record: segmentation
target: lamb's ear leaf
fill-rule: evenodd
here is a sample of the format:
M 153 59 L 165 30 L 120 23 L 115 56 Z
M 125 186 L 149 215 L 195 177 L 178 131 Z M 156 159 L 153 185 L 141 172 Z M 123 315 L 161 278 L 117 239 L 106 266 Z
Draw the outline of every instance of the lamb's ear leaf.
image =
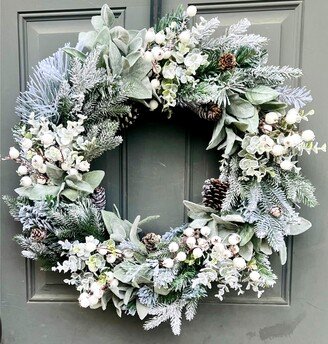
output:
M 149 216 L 141 220 L 140 221 L 138 225 L 140 227 L 141 227 L 145 224 L 150 223 L 148 222 L 154 221 L 160 218 L 160 215 L 151 215 L 153 216 Z
M 101 170 L 95 170 L 93 171 L 88 172 L 84 174 L 83 173 L 82 180 L 85 181 L 87 183 L 94 189 L 98 187 L 103 179 L 105 175 L 105 172 Z
M 224 126 L 225 122 L 225 116 L 223 115 L 219 120 L 216 125 L 213 131 L 212 137 L 207 148 L 206 149 L 208 150 L 214 148 L 219 145 L 224 138 L 226 134 L 225 135 L 225 131 L 222 130 Z
M 63 181 L 63 177 L 64 171 L 55 165 L 48 162 L 46 164 L 46 173 L 47 175 L 55 185 L 58 185 L 62 183 Z
M 250 261 L 252 259 L 253 253 L 253 244 L 250 240 L 246 245 L 240 247 L 239 253 L 241 257 L 243 257 L 246 261 Z
M 305 218 L 299 217 L 298 222 L 298 223 L 290 225 L 287 227 L 287 231 L 286 231 L 288 235 L 298 235 L 306 231 L 311 228 L 312 225 L 310 221 L 306 220 Z
M 254 105 L 258 105 L 269 102 L 277 98 L 279 94 L 278 92 L 270 87 L 264 85 L 260 85 L 246 91 L 245 95 L 249 102 L 253 104 Z
M 34 186 L 28 187 L 24 187 L 16 188 L 15 191 L 19 196 L 26 197 L 30 199 L 31 200 L 42 200 L 46 199 L 46 196 L 57 196 L 60 190 L 60 186 L 56 186 L 46 185 L 37 184 Z
M 120 242 L 126 239 L 126 232 L 123 224 L 123 220 L 119 219 L 116 214 L 113 213 L 105 210 L 102 210 L 101 212 L 104 223 L 107 230 L 110 235 L 111 239 L 117 242 Z
M 149 312 L 149 308 L 146 306 L 142 304 L 141 304 L 139 300 L 137 300 L 136 303 L 136 307 L 137 313 L 140 319 L 142 320 L 147 316 Z
M 252 238 L 254 234 L 254 227 L 250 225 L 245 225 L 239 234 L 241 238 L 240 245 L 241 246 L 243 246 L 247 244 Z
M 138 215 L 131 226 L 130 233 L 129 237 L 131 242 L 137 246 L 140 250 L 146 253 L 147 252 L 145 246 L 140 240 L 138 234 L 138 225 L 140 220 L 140 216 Z
M 93 192 L 94 189 L 90 186 L 90 184 L 84 181 L 75 181 L 68 179 L 66 179 L 66 183 L 69 188 L 75 190 L 87 193 L 89 194 Z
M 104 23 L 107 27 L 111 28 L 115 21 L 115 16 L 113 12 L 107 4 L 105 4 L 102 6 L 101 13 L 101 17 Z
M 279 255 L 282 266 L 283 265 L 286 263 L 287 259 L 287 248 L 285 244 L 284 244 L 282 248 L 279 251 Z
M 71 189 L 68 188 L 64 189 L 61 193 L 61 195 L 66 197 L 68 199 L 73 202 L 78 199 L 78 198 L 80 195 L 80 193 L 76 190 Z
M 74 58 L 77 58 L 83 62 L 86 58 L 86 55 L 82 52 L 77 49 L 70 47 L 64 47 L 66 48 L 62 48 L 64 52 L 68 54 L 70 56 Z

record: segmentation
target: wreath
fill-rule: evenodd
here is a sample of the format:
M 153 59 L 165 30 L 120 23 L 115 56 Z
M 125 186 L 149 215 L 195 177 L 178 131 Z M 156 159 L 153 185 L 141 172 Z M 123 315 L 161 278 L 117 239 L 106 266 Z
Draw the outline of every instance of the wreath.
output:
M 319 147 L 312 129 L 300 130 L 299 123 L 314 113 L 301 110 L 312 99 L 306 87 L 283 86 L 285 80 L 302 76 L 301 69 L 267 65 L 266 38 L 246 32 L 251 23 L 245 18 L 226 29 L 222 36 L 214 35 L 220 23 L 216 17 L 208 20 L 201 17 L 193 24 L 197 8 L 191 5 L 185 10 L 181 7 L 162 18 L 154 28 L 132 31 L 114 25 L 115 16 L 108 6 L 103 5 L 100 16 L 92 17 L 93 31 L 80 33 L 76 47 L 66 46 L 38 64 L 25 89 L 18 97 L 16 111 L 21 120 L 13 129 L 13 136 L 19 148 L 11 147 L 7 158 L 19 164 L 20 187 L 15 190 L 19 197 L 3 196 L 13 218 L 22 223 L 22 233 L 15 236 L 24 257 L 39 261 L 43 269 L 71 274 L 64 282 L 75 287 L 80 294 L 78 298 L 81 307 L 105 309 L 111 300 L 119 316 L 124 313 L 144 319 L 148 316 L 144 328 L 151 329 L 166 321 L 170 322 L 174 334 L 180 334 L 182 312 L 188 321 L 193 319 L 199 300 L 206 297 L 212 286 L 216 288 L 216 297 L 221 301 L 230 289 L 242 295 L 245 290 L 252 290 L 260 297 L 265 288 L 274 286 L 276 279 L 268 260 L 272 252 L 278 252 L 282 265 L 287 261 L 285 237 L 302 233 L 311 227 L 311 223 L 300 216 L 297 211 L 300 203 L 313 207 L 317 204 L 312 184 L 301 173 L 296 160 L 301 154 L 325 150 L 325 145 Z M 90 162 L 123 143 L 120 131 L 135 121 L 142 112 L 159 109 L 169 116 L 179 116 L 173 111 L 177 106 L 214 123 L 213 134 L 207 149 L 217 149 L 222 157 L 218 177 L 206 180 L 203 187 L 201 205 L 185 201 L 190 222 L 170 230 L 161 236 L 155 233 L 142 234 L 143 224 L 158 217 L 154 216 L 141 220 L 139 215 L 133 222 L 121 218 L 115 205 L 113 211 L 105 210 L 105 190 L 100 185 L 105 172 L 90 169 Z

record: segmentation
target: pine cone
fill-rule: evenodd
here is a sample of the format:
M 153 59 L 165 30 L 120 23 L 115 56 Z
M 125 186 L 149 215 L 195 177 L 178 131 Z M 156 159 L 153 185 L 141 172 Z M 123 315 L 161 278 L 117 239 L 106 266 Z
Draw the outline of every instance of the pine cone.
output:
M 219 69 L 220 69 L 223 71 L 230 70 L 236 67 L 237 64 L 236 57 L 234 54 L 230 53 L 225 53 L 219 58 L 218 65 Z
M 282 215 L 282 210 L 280 206 L 273 206 L 270 210 L 269 212 L 273 217 L 278 218 Z
M 186 107 L 190 109 L 197 114 L 200 118 L 205 119 L 211 121 L 218 121 L 222 115 L 222 108 L 217 105 L 218 104 L 212 103 L 199 105 L 191 103 L 184 103 L 180 102 L 180 106 Z
M 97 187 L 91 195 L 91 200 L 93 204 L 97 209 L 101 210 L 105 209 L 106 203 L 106 196 L 105 189 L 102 187 Z
M 147 233 L 142 239 L 142 241 L 145 245 L 147 250 L 151 252 L 156 250 L 156 247 L 157 245 L 160 241 L 161 236 L 154 233 Z
M 145 111 L 145 107 L 140 104 L 136 103 L 132 104 L 131 112 L 127 115 L 123 116 L 120 118 L 119 117 L 120 127 L 125 129 L 126 128 L 133 124 L 139 117 L 141 115 L 142 111 Z
M 37 242 L 43 241 L 46 237 L 46 231 L 42 229 L 37 228 L 33 228 L 31 231 L 30 235 L 30 239 L 34 241 L 39 241 Z
M 221 209 L 222 203 L 226 195 L 229 186 L 228 183 L 224 183 L 219 180 L 219 179 L 212 178 L 207 180 L 206 180 L 204 184 L 202 193 L 203 199 L 203 203 L 204 205 L 212 208 L 212 209 L 219 210 Z

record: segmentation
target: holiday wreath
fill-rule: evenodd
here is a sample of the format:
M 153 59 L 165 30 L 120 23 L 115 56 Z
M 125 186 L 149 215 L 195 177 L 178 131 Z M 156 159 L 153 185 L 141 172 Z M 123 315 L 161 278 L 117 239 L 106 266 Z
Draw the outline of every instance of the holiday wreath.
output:
M 325 150 L 325 146 L 318 147 L 312 130 L 299 131 L 298 124 L 314 113 L 300 110 L 312 97 L 304 87 L 282 86 L 287 79 L 300 77 L 302 72 L 296 68 L 267 65 L 266 38 L 245 32 L 250 25 L 246 18 L 229 27 L 221 37 L 214 35 L 219 25 L 217 17 L 206 21 L 203 17 L 191 27 L 190 23 L 197 12 L 196 7 L 180 8 L 161 19 L 155 28 L 132 31 L 114 25 L 115 17 L 109 7 L 104 4 L 100 15 L 92 18 L 93 31 L 80 33 L 77 46 L 73 48 L 68 45 L 39 63 L 29 81 L 26 90 L 18 97 L 16 111 L 21 121 L 12 130 L 19 149 L 11 147 L 8 158 L 17 162 L 21 186 L 15 190 L 19 197 L 5 196 L 11 215 L 23 224 L 23 232 L 14 238 L 22 246 L 24 258 L 39 260 L 43 268 L 71 274 L 64 282 L 74 286 L 80 293 L 78 300 L 82 307 L 105 308 L 110 300 L 120 316 L 122 312 L 142 318 L 149 317 L 144 326 L 148 330 L 169 319 L 174 334 L 180 334 L 182 311 L 188 321 L 194 317 L 198 301 L 207 296 L 208 289 L 215 285 L 218 299 L 222 300 L 226 292 L 234 289 L 239 295 L 249 288 L 261 296 L 264 288 L 274 286 L 276 278 L 270 266 L 269 255 L 274 251 L 279 253 L 282 265 L 286 260 L 285 236 L 303 233 L 312 225 L 296 212 L 299 202 L 312 207 L 317 204 L 312 184 L 301 174 L 296 159 L 300 154 Z M 118 132 L 135 121 L 141 112 L 160 108 L 171 117 L 175 107 L 183 107 L 206 120 L 213 121 L 215 129 L 207 149 L 218 149 L 222 158 L 219 177 L 206 180 L 202 191 L 203 205 L 185 201 L 190 221 L 160 236 L 155 233 L 141 234 L 144 223 L 155 217 L 140 220 L 139 215 L 132 223 L 120 217 L 119 212 L 105 210 L 105 190 L 99 186 L 104 176 L 104 171 L 90 171 L 90 162 L 123 142 Z

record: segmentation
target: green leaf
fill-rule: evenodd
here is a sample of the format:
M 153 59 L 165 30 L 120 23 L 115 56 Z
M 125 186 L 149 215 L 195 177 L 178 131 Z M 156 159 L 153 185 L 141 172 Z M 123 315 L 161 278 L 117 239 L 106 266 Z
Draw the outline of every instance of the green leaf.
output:
M 152 215 L 154 216 L 149 216 L 142 220 L 140 220 L 139 225 L 139 227 L 142 227 L 143 225 L 153 221 L 155 221 L 160 218 L 160 215 Z
M 126 56 L 126 58 L 129 64 L 129 68 L 134 65 L 139 58 L 140 58 L 141 54 L 138 50 L 137 52 L 133 52 Z
M 95 42 L 102 45 L 108 45 L 111 40 L 111 37 L 109 29 L 106 26 L 102 28 L 97 35 L 96 38 Z
M 75 181 L 68 179 L 66 179 L 66 183 L 68 187 L 74 190 L 75 190 L 87 193 L 89 194 L 93 192 L 94 189 L 88 183 L 84 181 Z
M 267 242 L 268 241 L 262 241 L 260 248 L 261 251 L 267 255 L 271 255 L 272 253 L 272 249 Z
M 158 287 L 154 287 L 154 292 L 160 295 L 161 295 L 165 296 L 169 294 L 171 290 L 170 288 Z
M 145 252 L 146 253 L 147 251 L 144 244 L 140 241 L 138 234 L 138 225 L 140 220 L 140 216 L 137 216 L 133 223 L 131 228 L 129 237 L 131 242 L 137 246 L 140 250 Z
M 123 66 L 122 65 L 122 56 L 117 47 L 111 40 L 108 43 L 108 53 L 110 66 L 114 75 L 120 75 L 122 71 Z
M 19 196 L 26 197 L 30 199 L 31 200 L 43 200 L 48 196 L 57 196 L 60 190 L 60 186 L 56 186 L 46 185 L 36 184 L 35 186 L 29 187 L 28 188 L 24 187 L 16 188 L 15 191 Z
M 282 265 L 284 265 L 287 261 L 287 248 L 285 244 L 284 245 L 280 250 L 279 253 L 280 260 Z
M 130 36 L 129 31 L 124 28 L 120 26 L 115 26 L 109 31 L 113 41 L 114 41 L 114 39 L 118 40 L 122 42 L 127 46 L 128 45 L 130 40 Z
M 104 4 L 101 9 L 101 17 L 104 23 L 107 27 L 111 28 L 115 21 L 115 16 L 113 12 L 107 4 Z
M 58 185 L 62 183 L 63 181 L 63 177 L 64 171 L 55 165 L 48 162 L 46 164 L 46 173 L 47 175 L 55 185 Z
M 85 61 L 86 57 L 86 55 L 80 51 L 74 48 L 68 47 L 64 47 L 66 48 L 62 48 L 64 52 L 68 54 L 70 56 L 74 58 L 77 58 L 82 61 Z
M 147 316 L 149 312 L 149 308 L 146 306 L 142 304 L 141 304 L 139 300 L 137 300 L 136 303 L 136 307 L 137 313 L 140 319 L 142 320 Z
M 67 198 L 71 201 L 73 201 L 73 202 L 79 198 L 80 194 L 77 190 L 69 189 L 64 189 L 61 193 L 61 195 L 65 196 Z
M 141 37 L 135 37 L 129 44 L 128 49 L 129 53 L 139 52 L 137 51 L 142 47 L 143 41 Z
M 221 219 L 225 221 L 230 222 L 245 223 L 244 217 L 238 213 L 232 213 L 230 214 L 229 214 L 221 216 Z
M 206 225 L 209 220 L 207 219 L 196 219 L 190 223 L 189 224 L 188 226 L 195 229 L 198 228 L 200 228 Z
M 101 299 L 101 304 L 102 310 L 106 310 L 108 302 L 109 302 L 112 297 L 112 295 L 108 289 L 107 291 L 105 291 Z
M 212 137 L 207 148 L 206 149 L 208 150 L 214 148 L 221 143 L 221 142 L 224 138 L 226 134 L 225 131 L 222 130 L 224 126 L 225 122 L 225 117 L 223 114 L 215 126 L 214 130 L 213 131 Z
M 101 16 L 93 16 L 91 19 L 91 23 L 94 28 L 97 32 L 101 31 L 102 27 L 103 29 L 104 23 L 104 22 Z
M 212 219 L 218 224 L 223 226 L 224 227 L 228 229 L 232 229 L 236 230 L 237 225 L 231 222 L 224 220 L 222 216 L 221 217 L 215 214 L 211 214 Z
M 119 219 L 116 214 L 113 213 L 108 211 L 102 210 L 101 212 L 104 223 L 107 230 L 110 235 L 111 239 L 117 242 L 121 242 L 126 239 L 126 232 L 125 227 L 123 224 L 123 220 Z
M 240 139 L 234 132 L 233 130 L 227 127 L 228 128 L 225 128 L 227 135 L 226 143 L 226 147 L 224 153 L 224 154 L 229 155 L 231 152 L 234 145 L 236 139 L 238 138 Z
M 286 231 L 288 235 L 298 235 L 305 232 L 306 231 L 312 227 L 312 223 L 304 218 L 300 217 L 298 219 L 298 223 L 289 225 L 288 226 Z
M 197 212 L 206 212 L 211 213 L 216 212 L 215 210 L 209 207 L 207 207 L 203 205 L 191 202 L 191 201 L 184 200 L 183 203 L 185 207 L 192 211 Z
M 243 118 L 241 119 L 250 118 L 257 115 L 257 110 L 251 103 L 244 99 L 240 97 L 231 97 L 230 101 L 230 105 L 227 106 L 227 109 L 228 113 L 238 118 Z
M 277 91 L 267 86 L 261 85 L 254 88 L 248 90 L 245 94 L 246 98 L 254 105 L 259 105 L 273 100 L 277 98 L 279 94 Z
M 239 234 L 241 238 L 240 246 L 243 246 L 247 244 L 252 238 L 254 234 L 254 230 L 253 226 L 249 225 L 245 225 L 242 230 Z
M 82 180 L 89 184 L 93 190 L 99 186 L 105 175 L 105 172 L 101 170 L 93 170 L 95 171 L 88 172 L 82 175 Z
M 137 78 L 128 77 L 130 78 L 125 77 L 123 80 L 124 85 L 125 83 L 126 90 L 125 94 L 129 97 L 135 99 L 150 99 L 152 96 L 152 88 L 148 77 L 142 80 L 141 80 Z
M 261 109 L 269 111 L 281 111 L 287 108 L 287 104 L 282 102 L 276 101 L 270 101 L 272 102 L 268 102 L 260 105 Z
M 246 261 L 250 261 L 252 259 L 253 253 L 253 244 L 250 240 L 246 245 L 240 247 L 239 253 L 241 257 L 243 257 Z

